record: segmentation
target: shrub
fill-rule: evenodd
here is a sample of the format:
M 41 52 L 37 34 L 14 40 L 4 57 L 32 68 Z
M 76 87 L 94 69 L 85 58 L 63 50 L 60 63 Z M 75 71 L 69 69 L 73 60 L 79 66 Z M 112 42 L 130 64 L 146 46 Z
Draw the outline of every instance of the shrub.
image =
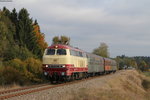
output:
M 39 59 L 29 58 L 24 61 L 26 64 L 26 68 L 27 70 L 25 74 L 26 76 L 30 81 L 35 83 L 36 82 L 42 82 L 43 80 L 43 76 L 42 69 L 41 65 L 42 67 L 42 63 Z
M 22 85 L 23 85 L 25 81 L 25 77 L 17 70 L 12 67 L 2 67 L 4 68 L 0 68 L 0 84 L 2 85 L 6 85 L 16 83 Z
M 32 58 L 29 58 L 25 60 L 27 70 L 32 73 L 38 76 L 40 76 L 42 73 L 42 69 L 41 65 L 42 67 L 42 62 L 40 60 Z
M 16 58 L 16 59 L 11 60 L 5 63 L 5 65 L 8 65 L 14 68 L 19 71 L 24 72 L 26 71 L 26 66 L 25 68 L 26 64 L 27 63 L 25 63 L 19 59 Z
M 11 59 L 13 60 L 3 62 L 4 64 L 4 66 L 0 67 L 0 83 L 1 85 L 10 84 L 16 83 L 22 85 L 29 83 L 36 83 L 43 82 L 44 77 L 43 79 L 42 68 L 42 62 L 40 60 L 32 58 L 29 58 L 24 61 L 21 60 L 16 58 L 17 59 Z M 9 66 L 9 67 L 6 66 L 10 65 Z

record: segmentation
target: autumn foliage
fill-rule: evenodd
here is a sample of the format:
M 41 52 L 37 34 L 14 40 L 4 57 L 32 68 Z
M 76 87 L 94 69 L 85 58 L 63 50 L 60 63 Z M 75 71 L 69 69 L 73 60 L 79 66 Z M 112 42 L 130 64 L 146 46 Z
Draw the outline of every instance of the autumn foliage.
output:
M 6 62 L 4 62 L 4 65 L 0 67 L 0 85 L 4 85 L 16 83 L 22 85 L 24 85 L 30 83 L 39 83 L 43 82 L 43 78 L 42 69 L 42 63 L 39 59 L 29 58 L 23 61 L 19 59 L 16 58 Z
M 39 44 L 40 48 L 44 48 L 43 49 L 47 48 L 48 45 L 45 41 L 45 39 L 44 34 L 40 32 L 40 28 L 38 24 L 35 24 L 33 25 L 35 34 L 37 38 L 37 43 Z
M 40 28 L 40 27 L 37 22 L 37 20 L 33 21 L 33 20 L 28 12 L 25 8 L 23 8 L 17 12 L 15 8 L 11 11 L 10 11 L 5 7 L 2 9 L 0 9 L 0 85 L 3 85 L 16 83 L 22 85 L 24 85 L 30 83 L 39 83 L 45 80 L 44 79 L 42 75 L 42 62 L 41 60 L 45 49 L 48 46 L 45 40 L 44 33 L 41 33 Z

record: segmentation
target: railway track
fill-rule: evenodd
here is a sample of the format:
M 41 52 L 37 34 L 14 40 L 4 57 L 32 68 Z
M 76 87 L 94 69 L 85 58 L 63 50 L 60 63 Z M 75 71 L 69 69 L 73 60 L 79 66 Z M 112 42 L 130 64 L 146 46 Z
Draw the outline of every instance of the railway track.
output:
M 28 94 L 37 92 L 49 89 L 63 86 L 77 83 L 84 81 L 90 80 L 93 79 L 103 77 L 107 75 L 110 75 L 112 74 L 106 74 L 106 75 L 102 75 L 88 78 L 87 79 L 77 80 L 65 83 L 52 85 L 53 84 L 45 84 L 32 86 L 23 88 L 15 89 L 8 90 L 4 91 L 0 91 L 0 100 L 8 99 L 14 97 Z

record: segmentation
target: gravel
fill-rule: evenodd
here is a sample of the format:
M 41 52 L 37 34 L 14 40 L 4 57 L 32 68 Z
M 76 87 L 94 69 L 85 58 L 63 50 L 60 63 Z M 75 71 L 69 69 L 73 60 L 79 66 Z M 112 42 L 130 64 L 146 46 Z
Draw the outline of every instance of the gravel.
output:
M 89 89 L 100 88 L 98 87 L 103 88 L 105 85 L 105 87 L 109 87 L 107 83 L 110 81 L 107 81 L 113 78 L 118 77 L 118 75 L 122 75 L 126 72 L 124 71 L 119 71 L 114 74 L 111 74 L 109 75 L 96 78 L 89 80 L 85 80 L 81 82 L 73 84 L 63 86 L 50 89 L 41 91 L 39 92 L 37 92 L 29 94 L 16 97 L 14 97 L 7 100 L 65 100 L 72 99 L 70 98 L 72 97 L 67 94 L 76 93 L 81 89 L 85 89 L 83 88 Z

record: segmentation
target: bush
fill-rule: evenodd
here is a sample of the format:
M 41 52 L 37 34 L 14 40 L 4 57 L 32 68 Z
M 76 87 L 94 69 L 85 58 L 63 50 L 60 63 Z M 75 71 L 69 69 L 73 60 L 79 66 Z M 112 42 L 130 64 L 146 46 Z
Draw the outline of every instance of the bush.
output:
M 32 73 L 38 76 L 41 76 L 42 72 L 42 62 L 40 60 L 32 58 L 29 58 L 25 60 L 27 70 Z
M 17 70 L 12 67 L 3 67 L 1 68 L 0 69 L 0 84 L 2 85 L 6 85 L 16 83 L 22 85 L 25 83 L 25 77 Z
M 5 63 L 6 67 L 8 65 L 14 68 L 19 71 L 24 72 L 26 71 L 26 66 L 25 68 L 26 64 L 27 63 L 25 63 L 19 59 L 16 58 L 16 59 L 11 60 Z
M 42 66 L 42 62 L 40 60 L 32 58 L 29 58 L 25 60 L 26 66 L 27 71 L 25 75 L 29 78 L 27 79 L 29 79 L 33 82 L 42 82 L 43 78 Z
M 42 69 L 41 65 L 42 67 L 42 62 L 40 60 L 32 58 L 29 58 L 24 61 L 21 60 L 16 58 L 6 62 L 4 62 L 4 66 L 0 67 L 0 83 L 1 85 L 10 84 L 16 83 L 22 85 L 26 84 L 27 83 L 36 83 L 43 82 L 43 76 Z M 9 65 L 11 67 L 6 67 Z

